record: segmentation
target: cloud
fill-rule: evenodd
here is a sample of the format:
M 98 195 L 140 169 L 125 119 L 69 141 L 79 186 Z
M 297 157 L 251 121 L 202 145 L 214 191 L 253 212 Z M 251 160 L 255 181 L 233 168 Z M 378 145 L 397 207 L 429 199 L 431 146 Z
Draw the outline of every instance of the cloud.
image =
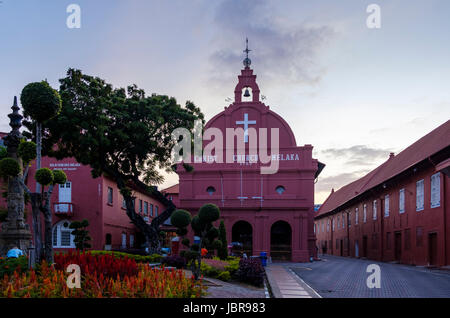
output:
M 364 170 L 360 170 L 352 172 L 338 174 L 333 176 L 327 177 L 321 179 L 320 176 L 315 188 L 316 192 L 325 192 L 329 193 L 333 187 L 336 190 L 362 177 L 370 171 L 365 169 Z
M 351 165 L 370 166 L 377 162 L 381 159 L 388 159 L 389 154 L 392 150 L 386 149 L 372 148 L 366 145 L 356 145 L 351 147 L 345 148 L 331 148 L 320 151 L 323 155 L 334 158 L 342 158 L 346 159 L 346 164 Z
M 214 80 L 229 81 L 231 76 L 235 77 L 237 65 L 242 65 L 245 36 L 249 38 L 249 48 L 253 50 L 250 54 L 252 65 L 257 68 L 259 74 L 267 80 L 274 81 L 280 84 L 289 83 L 313 85 L 320 81 L 325 71 L 318 61 L 321 50 L 334 34 L 333 28 L 326 26 L 308 26 L 304 24 L 298 24 L 294 26 L 288 26 L 278 14 L 274 14 L 274 9 L 267 0 L 244 1 L 240 0 L 225 0 L 217 7 L 213 23 L 220 31 L 213 41 L 215 49 L 210 57 L 215 72 L 212 76 Z

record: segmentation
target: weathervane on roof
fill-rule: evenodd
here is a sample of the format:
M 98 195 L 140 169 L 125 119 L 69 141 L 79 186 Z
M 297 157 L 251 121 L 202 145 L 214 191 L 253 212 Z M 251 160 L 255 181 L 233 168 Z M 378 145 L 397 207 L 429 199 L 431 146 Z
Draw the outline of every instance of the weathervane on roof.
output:
M 246 68 L 250 67 L 251 63 L 251 62 L 250 58 L 249 60 L 248 53 L 253 50 L 250 50 L 248 47 L 248 38 L 246 38 L 246 49 L 242 52 L 246 53 L 246 57 L 243 62 L 243 63 Z

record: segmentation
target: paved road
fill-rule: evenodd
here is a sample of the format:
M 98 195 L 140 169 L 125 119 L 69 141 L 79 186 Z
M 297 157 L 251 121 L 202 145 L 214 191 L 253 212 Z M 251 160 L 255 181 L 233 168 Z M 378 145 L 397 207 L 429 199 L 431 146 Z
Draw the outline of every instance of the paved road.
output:
M 311 263 L 283 264 L 287 267 L 290 268 L 302 279 L 317 292 L 323 297 L 346 298 L 355 298 L 362 297 L 369 298 L 376 297 L 388 298 L 395 297 L 431 297 L 435 298 L 442 297 L 450 298 L 450 272 L 439 270 L 432 270 L 421 267 L 415 267 L 411 266 L 387 263 L 382 263 L 373 261 L 331 256 L 322 256 L 323 261 L 319 261 Z M 367 266 L 371 264 L 379 264 L 381 271 L 381 288 L 375 288 L 371 289 L 367 287 L 366 281 L 370 273 L 366 272 Z

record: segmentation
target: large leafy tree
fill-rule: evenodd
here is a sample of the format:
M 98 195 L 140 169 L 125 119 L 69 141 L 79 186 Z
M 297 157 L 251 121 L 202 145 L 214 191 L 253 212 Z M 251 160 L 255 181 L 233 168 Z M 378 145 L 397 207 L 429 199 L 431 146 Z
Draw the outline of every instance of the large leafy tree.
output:
M 186 102 L 185 107 L 180 106 L 174 98 L 156 94 L 146 96 L 144 91 L 135 85 L 131 85 L 126 89 L 113 87 L 102 79 L 84 74 L 79 70 L 69 69 L 66 77 L 60 80 L 60 93 L 62 101 L 62 108 L 59 116 L 43 123 L 43 153 L 58 159 L 74 157 L 79 163 L 90 166 L 93 178 L 105 175 L 115 181 L 126 203 L 126 212 L 131 221 L 145 236 L 151 252 L 158 252 L 160 248 L 159 228 L 170 216 L 175 209 L 173 203 L 165 198 L 153 185 L 161 183 L 163 178 L 158 169 L 170 170 L 174 164 L 171 160 L 171 150 L 175 142 L 170 134 L 177 128 L 182 127 L 193 130 L 195 120 L 199 119 L 203 120 L 203 113 L 191 102 Z M 137 188 L 151 192 L 166 205 L 167 209 L 149 224 L 135 211 L 132 189 Z M 32 123 L 28 123 L 29 130 L 33 133 Z

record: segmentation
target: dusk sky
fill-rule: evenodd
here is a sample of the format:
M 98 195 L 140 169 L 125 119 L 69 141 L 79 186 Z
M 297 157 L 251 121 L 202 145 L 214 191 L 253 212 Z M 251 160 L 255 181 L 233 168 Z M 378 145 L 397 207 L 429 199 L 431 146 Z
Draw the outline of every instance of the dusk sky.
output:
M 95 0 L 45 0 L 0 0 L 0 131 L 9 131 L 8 118 L 14 95 L 18 96 L 27 83 L 46 79 L 55 89 L 69 67 L 81 69 L 84 73 L 101 77 L 116 87 L 123 87 L 135 83 L 149 94 L 155 93 L 173 96 L 182 104 L 189 99 L 202 109 L 208 119 L 224 109 L 225 99 L 232 96 L 242 65 L 245 38 L 249 37 L 250 55 L 261 93 L 267 97 L 264 102 L 287 121 L 293 130 L 299 145 L 310 144 L 314 145 L 314 156 L 326 165 L 316 185 L 316 203 L 322 203 L 333 188 L 337 189 L 363 175 L 388 159 L 390 151 L 397 153 L 450 118 L 450 2 L 446 0 L 413 1 L 409 0 L 302 1 L 236 0 Z M 81 29 L 68 29 L 66 7 L 73 2 L 81 7 Z M 381 28 L 369 29 L 366 24 L 368 4 L 377 3 L 381 9 Z M 177 183 L 177 174 L 170 174 L 161 188 Z

